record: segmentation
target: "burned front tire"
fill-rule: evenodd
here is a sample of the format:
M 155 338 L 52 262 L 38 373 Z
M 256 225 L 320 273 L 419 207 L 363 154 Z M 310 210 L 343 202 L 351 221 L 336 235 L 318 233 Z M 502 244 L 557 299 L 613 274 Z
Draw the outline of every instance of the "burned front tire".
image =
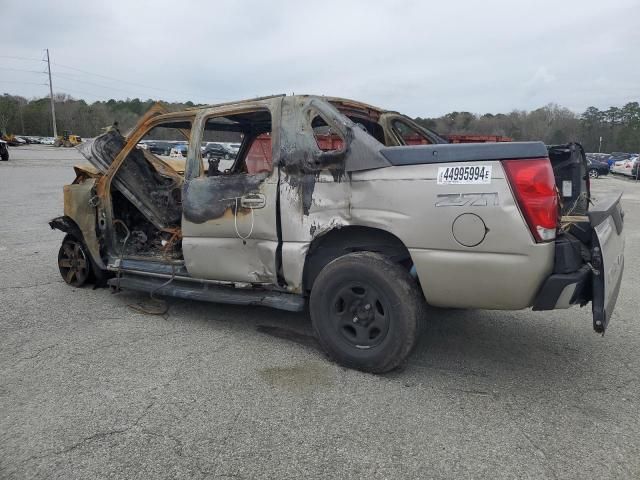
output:
M 64 238 L 58 254 L 58 263 L 60 274 L 66 283 L 75 287 L 81 287 L 86 284 L 91 277 L 92 273 L 92 266 L 90 256 L 83 243 L 73 235 L 67 234 Z
M 310 299 L 310 310 L 313 327 L 320 344 L 332 359 L 344 366 L 374 373 L 383 373 L 394 369 L 403 363 L 414 347 L 423 310 L 424 300 L 415 282 L 404 268 L 382 255 L 370 252 L 356 252 L 341 257 L 326 265 L 315 280 Z

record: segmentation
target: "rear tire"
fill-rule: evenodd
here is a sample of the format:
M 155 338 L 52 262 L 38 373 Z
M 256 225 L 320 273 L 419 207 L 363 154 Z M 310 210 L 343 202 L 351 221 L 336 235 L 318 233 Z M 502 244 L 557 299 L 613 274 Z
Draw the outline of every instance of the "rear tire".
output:
M 344 366 L 374 373 L 384 373 L 398 367 L 406 360 L 415 344 L 418 332 L 418 326 L 424 311 L 424 297 L 407 270 L 381 254 L 370 252 L 355 252 L 335 259 L 323 268 L 314 282 L 310 300 L 310 310 L 313 327 L 320 344 L 333 360 Z
M 8 161 L 9 159 L 9 155 L 7 152 L 6 154 L 2 154 L 0 155 L 0 159 L 3 161 Z
M 589 177 L 595 179 L 599 177 L 599 171 L 596 169 L 590 169 L 588 172 Z

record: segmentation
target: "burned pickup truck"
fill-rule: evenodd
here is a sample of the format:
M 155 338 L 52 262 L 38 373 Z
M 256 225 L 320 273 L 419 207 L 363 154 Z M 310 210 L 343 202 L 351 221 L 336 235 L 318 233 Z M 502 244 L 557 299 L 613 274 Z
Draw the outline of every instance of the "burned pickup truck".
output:
M 623 218 L 619 194 L 591 201 L 582 150 L 575 145 L 549 149 L 539 142 L 479 144 L 450 144 L 403 115 L 350 100 L 315 96 L 275 96 L 168 113 L 158 106 L 151 109 L 125 138 L 116 129 L 78 147 L 92 165 L 76 166 L 76 179 L 64 188 L 64 216 L 51 220 L 51 226 L 66 232 L 57 261 L 64 281 L 76 287 L 89 282 L 183 298 L 302 311 L 307 305 L 320 344 L 335 361 L 347 366 L 373 372 L 388 372 L 406 359 L 415 343 L 419 324 L 425 320 L 425 305 L 460 308 L 549 310 L 592 303 L 594 330 L 604 332 L 616 302 L 623 269 Z M 136 145 L 150 138 L 187 142 L 186 158 L 164 158 Z M 225 164 L 218 159 L 203 159 L 202 151 L 209 140 L 241 143 L 237 156 Z

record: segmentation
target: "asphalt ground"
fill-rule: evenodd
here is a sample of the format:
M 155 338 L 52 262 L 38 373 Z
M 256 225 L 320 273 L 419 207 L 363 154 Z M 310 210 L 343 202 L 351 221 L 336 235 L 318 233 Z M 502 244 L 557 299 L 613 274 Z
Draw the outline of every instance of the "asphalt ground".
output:
M 329 362 L 313 342 L 308 316 L 255 307 L 227 306 L 170 299 L 167 316 L 139 314 L 127 306 L 147 299 L 140 293 L 111 294 L 107 289 L 76 289 L 66 285 L 58 274 L 56 256 L 63 233 L 51 230 L 46 221 L 62 213 L 62 185 L 73 180 L 72 164 L 81 161 L 75 150 L 40 146 L 11 148 L 11 160 L 0 164 L 0 479 L 177 478 L 605 478 L 640 478 L 640 317 L 640 184 L 611 176 L 593 181 L 594 194 L 617 189 L 625 190 L 626 269 L 615 313 L 604 338 L 592 332 L 590 307 L 548 312 L 509 311 L 430 310 L 423 336 L 404 370 L 380 376 L 347 370 Z

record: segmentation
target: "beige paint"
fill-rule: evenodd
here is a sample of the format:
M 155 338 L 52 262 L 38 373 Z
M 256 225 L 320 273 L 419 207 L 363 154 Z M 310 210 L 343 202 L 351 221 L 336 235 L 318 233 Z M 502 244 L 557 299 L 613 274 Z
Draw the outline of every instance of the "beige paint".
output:
M 79 184 L 64 185 L 63 189 L 64 195 L 64 214 L 70 218 L 77 224 L 81 231 L 86 245 L 95 262 L 100 266 L 104 266 L 100 257 L 98 240 L 96 236 L 96 213 L 95 208 L 90 206 L 89 202 L 93 195 L 92 190 L 95 184 L 95 179 L 89 179 Z
M 285 241 L 285 250 L 292 258 L 287 258 L 286 279 L 290 285 L 299 286 L 302 280 L 303 251 L 313 238 L 333 228 L 349 225 L 369 226 L 393 233 L 409 248 L 427 301 L 433 305 L 445 307 L 505 309 L 518 309 L 530 306 L 543 281 L 553 271 L 554 243 L 539 244 L 535 243 L 514 201 L 500 162 L 484 162 L 493 167 L 492 183 L 487 185 L 436 185 L 437 168 L 447 164 L 393 167 L 353 173 L 351 179 L 336 184 L 328 173 L 321 175 L 314 192 L 313 203 L 308 216 L 302 215 L 298 197 L 293 189 L 284 204 L 290 210 L 283 215 L 283 237 L 291 240 L 292 248 Z M 482 218 L 489 230 L 481 243 L 474 247 L 462 247 L 453 237 L 452 226 L 455 219 L 463 213 L 473 213 Z M 439 194 L 453 194 L 498 193 L 498 206 L 436 206 Z M 310 234 L 311 224 L 316 226 L 315 236 Z

